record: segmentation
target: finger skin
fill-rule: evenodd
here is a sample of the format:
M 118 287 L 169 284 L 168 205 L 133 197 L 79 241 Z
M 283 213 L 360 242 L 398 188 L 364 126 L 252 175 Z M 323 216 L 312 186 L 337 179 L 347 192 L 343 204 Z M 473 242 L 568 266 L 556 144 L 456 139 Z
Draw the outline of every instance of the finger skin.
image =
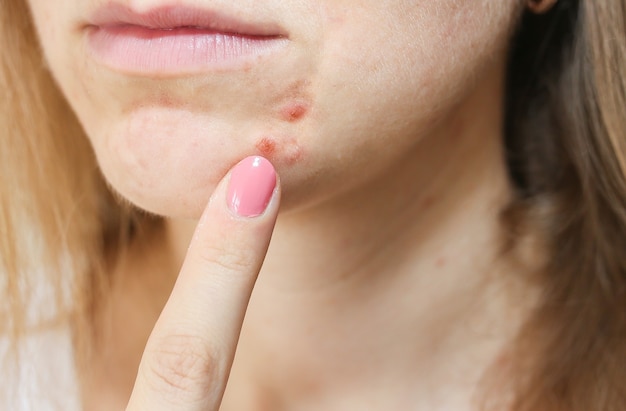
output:
M 198 224 L 177 281 L 148 341 L 140 364 L 137 379 L 126 411 L 218 411 L 232 363 L 244 316 L 253 287 L 267 250 L 277 215 L 280 194 L 279 183 L 265 213 L 258 217 L 250 218 L 238 217 L 227 207 L 226 196 L 228 175 L 217 187 Z

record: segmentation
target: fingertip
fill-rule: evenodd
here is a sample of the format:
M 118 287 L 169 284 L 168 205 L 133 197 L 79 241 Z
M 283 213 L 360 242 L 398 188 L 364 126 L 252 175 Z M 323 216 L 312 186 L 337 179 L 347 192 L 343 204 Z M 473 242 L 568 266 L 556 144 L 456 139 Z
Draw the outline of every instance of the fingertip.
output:
M 238 217 L 251 218 L 259 217 L 265 213 L 276 194 L 278 185 L 278 180 L 276 172 L 271 162 L 265 158 L 260 156 L 251 156 L 243 159 L 232 168 L 226 194 L 226 202 L 230 211 Z
M 277 177 L 275 169 L 269 160 L 260 156 L 250 156 L 240 161 L 231 171 L 226 196 L 227 204 L 232 213 L 240 217 L 251 218 L 258 217 L 265 213 L 276 190 L 277 184 Z

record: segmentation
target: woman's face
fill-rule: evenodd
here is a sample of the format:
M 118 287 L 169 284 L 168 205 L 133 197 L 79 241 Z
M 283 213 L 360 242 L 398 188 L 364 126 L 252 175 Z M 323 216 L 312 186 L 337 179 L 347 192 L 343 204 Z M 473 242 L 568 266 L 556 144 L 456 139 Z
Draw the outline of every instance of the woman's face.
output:
M 280 174 L 287 207 L 309 204 L 368 180 L 420 148 L 420 142 L 451 115 L 481 77 L 501 61 L 519 3 L 514 0 L 160 0 L 29 0 L 45 55 L 51 71 L 87 133 L 105 176 L 115 190 L 138 206 L 155 213 L 172 216 L 198 216 L 219 179 L 242 157 L 259 153 L 271 159 Z

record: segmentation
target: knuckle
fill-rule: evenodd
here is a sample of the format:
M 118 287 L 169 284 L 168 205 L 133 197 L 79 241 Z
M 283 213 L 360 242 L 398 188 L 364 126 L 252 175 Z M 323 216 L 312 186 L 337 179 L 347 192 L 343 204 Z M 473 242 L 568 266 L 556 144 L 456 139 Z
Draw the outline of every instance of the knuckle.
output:
M 205 341 L 198 337 L 183 335 L 170 335 L 152 343 L 147 351 L 148 357 L 146 362 L 147 368 L 143 371 L 148 375 L 144 375 L 150 389 L 160 393 L 167 400 L 173 404 L 203 403 L 208 400 L 214 399 L 219 391 L 220 366 L 216 356 Z
M 240 248 L 233 249 L 226 247 L 213 244 L 212 246 L 204 247 L 201 251 L 201 258 L 208 264 L 223 272 L 231 272 L 235 273 L 244 272 L 249 268 L 252 262 L 250 253 L 245 252 L 244 249 Z

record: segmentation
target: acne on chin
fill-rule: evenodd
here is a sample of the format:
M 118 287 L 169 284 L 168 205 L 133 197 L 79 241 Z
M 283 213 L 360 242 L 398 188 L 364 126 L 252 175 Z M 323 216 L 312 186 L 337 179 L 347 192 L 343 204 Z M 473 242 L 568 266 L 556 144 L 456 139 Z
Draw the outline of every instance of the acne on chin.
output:
M 280 116 L 283 121 L 290 122 L 297 122 L 305 117 L 309 109 L 308 104 L 303 102 L 294 102 L 287 105 L 280 110 Z
M 269 159 L 273 163 L 278 166 L 283 165 L 292 166 L 298 163 L 303 159 L 304 151 L 302 147 L 294 137 L 283 137 L 279 139 L 268 136 L 264 136 L 256 143 L 255 148 L 257 153 Z
M 295 137 L 287 135 L 281 135 L 277 136 L 269 135 L 263 135 L 255 145 L 256 152 L 266 158 L 279 165 L 293 166 L 301 160 L 303 156 L 303 150 L 301 145 Z M 290 98 L 287 103 L 278 109 L 278 121 L 295 124 L 301 121 L 307 116 L 310 109 L 310 103 L 301 98 Z M 294 86 L 300 94 L 302 85 Z M 292 89 L 289 93 L 295 93 Z

